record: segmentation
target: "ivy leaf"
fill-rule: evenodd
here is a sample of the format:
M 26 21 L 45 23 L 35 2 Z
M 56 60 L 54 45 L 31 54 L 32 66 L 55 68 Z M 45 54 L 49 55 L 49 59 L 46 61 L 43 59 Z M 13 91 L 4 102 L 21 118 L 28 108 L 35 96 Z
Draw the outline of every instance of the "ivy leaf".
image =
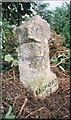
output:
M 58 58 L 54 57 L 51 59 L 51 63 L 54 65 L 56 65 L 58 62 Z
M 9 54 L 7 55 L 5 55 L 5 61 L 6 61 L 10 62 L 14 60 L 14 58 Z
M 11 67 L 19 65 L 18 64 L 18 60 L 13 60 Z

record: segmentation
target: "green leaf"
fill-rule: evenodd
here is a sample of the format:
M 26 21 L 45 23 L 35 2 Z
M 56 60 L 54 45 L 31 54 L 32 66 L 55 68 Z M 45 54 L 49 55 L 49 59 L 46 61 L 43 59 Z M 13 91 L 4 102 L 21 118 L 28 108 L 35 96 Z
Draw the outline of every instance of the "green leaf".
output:
M 16 48 L 16 52 L 19 52 L 19 48 Z
M 11 67 L 19 65 L 18 64 L 18 60 L 13 60 Z
M 11 111 L 12 113 L 12 106 L 10 104 L 8 111 L 5 116 L 4 119 L 10 119 L 8 120 L 13 119 L 15 119 L 15 115 L 12 115 Z
M 55 65 L 58 63 L 58 58 L 54 57 L 51 59 L 51 63 Z
M 5 119 L 6 119 L 9 120 L 7 119 L 11 120 L 15 120 L 15 115 L 11 115 L 4 118 Z
M 12 58 L 10 54 L 6 55 L 5 56 L 5 61 L 9 61 L 9 62 L 14 60 L 13 56 Z
M 0 51 L 0 56 L 2 56 L 2 51 Z
M 9 106 L 8 112 L 6 113 L 5 118 L 9 116 L 11 114 L 12 110 L 12 106 Z

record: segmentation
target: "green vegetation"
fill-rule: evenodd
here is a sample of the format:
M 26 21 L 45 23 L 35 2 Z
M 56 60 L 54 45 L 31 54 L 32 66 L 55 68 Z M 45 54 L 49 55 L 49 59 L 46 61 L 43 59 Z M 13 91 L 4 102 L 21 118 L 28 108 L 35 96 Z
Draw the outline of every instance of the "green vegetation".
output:
M 56 9 L 54 10 L 48 10 L 49 3 L 48 5 L 48 3 L 38 2 L 39 3 L 31 2 L 3 2 L 2 5 L 2 23 L 0 20 L 0 27 L 2 27 L 2 32 L 0 28 L 0 37 L 2 37 L 2 41 L 0 41 L 1 47 L 0 51 L 0 55 L 2 59 L 2 72 L 5 72 L 2 77 L 3 77 L 2 83 L 3 85 L 2 90 L 3 94 L 2 99 L 3 99 L 2 106 L 2 119 L 9 120 L 11 119 L 14 120 L 17 118 L 34 118 L 34 113 L 36 117 L 37 118 L 43 118 L 41 117 L 48 118 L 54 118 L 52 117 L 59 118 L 67 118 L 68 120 L 69 114 L 69 89 L 70 91 L 69 84 L 69 76 L 66 74 L 69 73 L 65 70 L 70 70 L 70 30 L 69 20 L 70 8 L 69 4 L 65 3 L 60 7 L 56 7 Z M 60 86 L 58 90 L 55 94 L 51 95 L 49 99 L 48 98 L 48 97 L 42 101 L 40 99 L 40 106 L 39 103 L 39 99 L 34 99 L 33 95 L 31 99 L 31 90 L 26 91 L 22 85 L 19 80 L 18 61 L 18 41 L 16 32 L 16 28 L 20 25 L 22 21 L 26 21 L 35 14 L 38 14 L 49 23 L 51 28 L 52 34 L 50 41 L 49 39 L 50 55 L 50 61 L 51 67 L 55 67 L 54 71 L 58 77 L 59 82 Z M 42 84 L 42 82 L 43 78 L 36 80 L 28 81 L 30 87 L 31 87 L 33 83 L 32 91 L 34 88 L 34 93 L 41 96 L 41 95 L 46 93 L 46 91 L 45 90 L 48 84 L 49 88 L 53 81 L 55 84 L 57 83 L 53 80 L 52 75 L 49 76 L 49 72 L 47 78 L 51 80 L 47 83 L 47 80 L 43 79 L 46 81 Z M 27 101 L 28 99 L 27 105 L 25 101 L 26 96 L 28 98 Z M 41 108 L 45 108 L 42 112 L 39 111 L 43 109 Z M 48 94 L 50 90 L 47 90 Z M 45 105 L 42 107 L 42 103 Z M 38 112 L 41 112 L 40 113 L 38 116 Z M 64 112 L 61 111 L 64 109 Z M 54 103 L 54 107 L 53 105 L 52 103 Z M 60 106 L 59 108 L 56 106 Z M 61 95 L 58 94 L 61 93 Z M 17 114 L 20 113 L 22 114 Z
M 5 20 L 3 21 L 2 32 L 2 60 L 3 66 L 2 67 L 3 71 L 5 71 L 9 68 L 16 64 L 17 64 L 18 60 L 18 56 L 17 58 L 18 54 L 17 56 L 17 51 L 16 51 L 18 43 L 16 33 L 13 31 L 12 26 L 11 26 L 9 21 Z
M 70 28 L 69 21 L 70 5 L 68 3 L 64 3 L 61 7 L 56 7 L 55 9 L 49 10 L 48 9 L 48 3 L 43 3 L 45 4 L 41 3 L 37 4 L 38 3 L 33 3 L 34 8 L 33 6 L 33 8 L 36 12 L 38 14 L 44 18 L 48 23 L 50 23 L 52 30 L 53 30 L 58 34 L 62 36 L 64 41 L 64 46 L 66 47 L 70 47 Z
M 2 27 L 2 61 L 3 65 L 2 66 L 2 70 L 5 71 L 9 69 L 10 67 L 17 66 L 18 64 L 17 50 L 18 42 L 16 33 L 15 28 L 23 21 L 28 19 L 35 14 L 39 14 L 41 16 L 50 24 L 51 28 L 51 30 L 56 32 L 58 34 L 62 36 L 62 46 L 66 48 L 70 48 L 70 33 L 69 28 L 70 30 L 69 19 L 69 14 L 70 8 L 69 4 L 65 3 L 60 7 L 56 7 L 56 9 L 48 10 L 48 9 L 49 4 L 47 2 L 47 4 L 42 2 L 36 3 L 35 2 L 31 3 L 29 2 L 25 3 L 19 2 L 21 3 L 15 3 L 7 2 L 2 4 L 3 11 L 2 12 L 2 18 L 3 22 Z M 69 50 L 68 52 L 60 54 L 62 57 L 57 56 L 53 56 L 51 59 L 51 63 L 54 65 L 58 64 L 60 61 L 59 67 L 60 65 L 60 70 L 61 68 L 64 72 L 64 69 L 69 68 L 70 63 L 69 62 L 70 55 Z M 66 66 L 66 62 L 68 63 Z
M 12 112 L 12 106 L 10 105 L 7 112 L 3 117 L 4 120 L 15 120 L 15 116 Z

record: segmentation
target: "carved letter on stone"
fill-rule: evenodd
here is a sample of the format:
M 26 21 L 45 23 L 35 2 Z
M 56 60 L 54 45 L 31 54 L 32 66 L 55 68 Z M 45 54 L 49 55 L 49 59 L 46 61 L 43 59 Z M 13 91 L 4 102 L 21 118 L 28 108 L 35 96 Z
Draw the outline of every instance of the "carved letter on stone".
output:
M 51 72 L 50 68 L 49 51 L 48 41 L 50 38 L 51 33 L 49 24 L 43 19 L 38 15 L 34 15 L 30 20 L 26 21 L 21 25 L 18 28 L 19 47 L 19 54 L 18 52 L 19 58 L 19 65 L 20 75 L 20 79 L 23 84 L 26 88 L 28 88 L 30 87 L 33 92 L 34 95 L 42 98 L 49 95 L 53 92 L 57 90 L 58 88 L 58 81 L 56 75 L 52 72 Z

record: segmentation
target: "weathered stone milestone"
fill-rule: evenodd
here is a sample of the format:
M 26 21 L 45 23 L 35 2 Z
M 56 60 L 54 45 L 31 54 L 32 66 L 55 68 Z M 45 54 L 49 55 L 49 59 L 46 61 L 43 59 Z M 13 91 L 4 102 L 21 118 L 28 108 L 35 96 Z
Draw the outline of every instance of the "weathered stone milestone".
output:
M 19 65 L 20 75 L 20 79 L 23 84 L 27 89 L 30 88 L 33 92 L 34 95 L 42 98 L 49 95 L 53 92 L 57 90 L 58 88 L 58 81 L 56 75 L 52 72 L 51 72 L 50 68 L 49 51 L 48 41 L 50 38 L 51 33 L 49 24 L 43 19 L 38 15 L 36 15 L 31 18 L 29 19 L 31 20 L 26 21 L 21 25 L 18 28 L 19 47 L 19 54 L 18 52 L 19 60 Z

